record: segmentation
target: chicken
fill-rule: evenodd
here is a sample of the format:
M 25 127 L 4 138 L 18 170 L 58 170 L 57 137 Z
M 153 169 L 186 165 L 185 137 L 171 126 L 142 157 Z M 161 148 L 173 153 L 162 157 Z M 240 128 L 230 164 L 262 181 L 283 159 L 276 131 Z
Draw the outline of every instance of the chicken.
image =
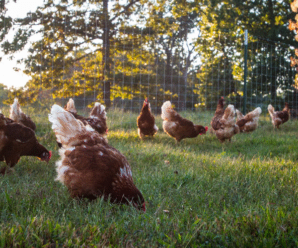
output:
M 73 114 L 74 117 L 79 120 L 83 122 L 84 126 L 85 125 L 89 124 L 94 130 L 101 134 L 104 134 L 108 132 L 106 121 L 106 115 L 105 106 L 101 105 L 100 103 L 96 102 L 93 108 L 90 113 L 89 117 L 88 118 L 78 115 L 75 107 L 73 99 L 69 99 L 69 100 L 65 108 L 68 111 Z
M 231 141 L 231 137 L 236 134 L 240 132 L 239 126 L 235 123 L 235 109 L 233 105 L 228 105 L 226 109 L 225 108 L 224 113 L 221 117 L 217 122 L 215 126 L 215 122 L 213 126 L 212 126 L 216 135 L 217 138 L 222 142 L 226 141 L 225 140 L 225 139 L 229 139 L 229 141 Z M 215 120 L 215 118 L 212 119 Z
M 33 122 L 29 116 L 23 113 L 20 107 L 20 105 L 17 98 L 15 98 L 13 103 L 10 108 L 10 119 L 11 119 L 17 123 L 19 123 L 25 126 L 30 128 L 34 131 L 36 130 L 36 126 L 34 122 Z
M 8 118 L 5 118 L 3 114 L 0 114 L 0 161 L 5 161 L 8 167 L 14 167 L 19 160 L 21 156 L 35 156 L 44 161 L 49 162 L 52 154 L 51 151 L 49 151 L 36 140 L 35 134 L 33 130 L 21 124 L 15 122 Z M 5 174 L 8 168 L 3 166 L 0 170 L 0 174 Z
M 200 135 L 204 134 L 208 131 L 208 127 L 204 127 L 200 125 L 195 125 L 190 121 L 181 117 L 172 107 L 170 101 L 166 101 L 162 106 L 161 109 L 161 113 L 162 111 L 161 117 L 163 120 L 163 128 L 166 133 L 176 139 L 177 142 L 180 142 L 182 139 L 187 138 L 192 138 L 197 137 L 200 133 Z
M 76 119 L 73 115 L 57 105 L 53 105 L 49 117 L 58 142 L 62 143 L 62 147 L 59 151 L 61 160 L 56 163 L 57 179 L 59 181 L 67 187 L 72 198 L 86 198 L 92 200 L 96 198 L 101 197 L 114 203 L 125 204 L 130 204 L 139 209 L 145 210 L 145 204 L 143 196 L 134 184 L 133 181 L 131 169 L 129 164 L 125 157 L 117 150 L 109 145 L 105 137 L 97 132 L 90 125 L 85 125 L 80 121 Z
M 236 123 L 239 127 L 240 128 L 240 132 L 250 132 L 254 131 L 258 127 L 258 123 L 259 117 L 262 112 L 261 108 L 259 107 L 254 110 L 250 112 L 244 116 L 240 111 L 236 109 L 237 119 L 236 118 Z
M 210 132 L 213 133 L 215 133 L 215 130 L 217 130 L 221 128 L 221 125 L 220 121 L 221 119 L 224 114 L 224 103 L 225 105 L 224 97 L 221 97 L 218 101 L 217 107 L 215 113 L 215 114 L 211 121 L 211 128 Z
M 276 128 L 279 128 L 280 125 L 288 121 L 289 119 L 289 115 L 290 111 L 288 103 L 285 103 L 285 106 L 283 110 L 281 111 L 275 111 L 273 106 L 270 103 L 268 106 L 268 111 L 271 117 L 273 126 Z
M 142 139 L 146 136 L 152 136 L 158 131 L 158 127 L 155 124 L 155 119 L 152 113 L 151 114 L 150 102 L 149 104 L 147 97 L 144 101 L 142 109 L 137 119 L 138 133 L 140 138 Z
M 93 108 L 90 113 L 89 117 L 88 118 L 78 115 L 75 107 L 73 99 L 70 98 L 67 104 L 65 105 L 64 109 L 72 114 L 75 118 L 79 120 L 85 125 L 89 125 L 96 131 L 100 134 L 105 134 L 109 131 L 108 130 L 106 122 L 106 115 L 105 106 L 101 105 L 100 103 L 96 102 Z M 59 149 L 60 147 L 61 149 L 62 145 L 61 143 L 57 141 Z

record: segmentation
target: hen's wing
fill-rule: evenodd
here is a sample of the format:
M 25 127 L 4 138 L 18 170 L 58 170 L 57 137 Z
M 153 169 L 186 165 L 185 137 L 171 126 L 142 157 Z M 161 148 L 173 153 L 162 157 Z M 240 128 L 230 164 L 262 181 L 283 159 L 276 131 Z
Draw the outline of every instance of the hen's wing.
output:
M 282 123 L 286 123 L 284 122 L 288 121 L 289 117 L 289 113 L 286 111 L 278 111 L 277 113 L 276 111 L 276 116 L 281 119 Z
M 26 143 L 32 140 L 32 139 L 36 139 L 34 131 L 31 129 L 21 125 L 17 123 L 11 123 L 6 126 L 4 131 L 5 135 L 9 140 L 21 143 Z
M 89 125 L 99 133 L 101 134 L 105 134 L 107 132 L 106 115 L 105 106 L 97 102 L 96 102 L 93 108 L 90 113 L 89 117 L 84 119 Z

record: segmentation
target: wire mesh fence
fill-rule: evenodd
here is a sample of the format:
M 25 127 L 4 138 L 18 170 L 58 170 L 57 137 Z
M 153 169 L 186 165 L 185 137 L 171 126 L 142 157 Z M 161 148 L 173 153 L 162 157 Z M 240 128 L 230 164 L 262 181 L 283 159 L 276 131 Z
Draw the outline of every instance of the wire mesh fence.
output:
M 228 36 L 219 39 L 217 44 L 213 47 L 204 41 L 197 45 L 216 51 L 213 55 L 201 61 L 200 55 L 188 68 L 179 68 L 179 65 L 186 63 L 183 59 L 168 64 L 163 53 L 160 57 L 156 52 L 158 50 L 154 43 L 148 44 L 152 49 L 146 50 L 131 46 L 130 50 L 137 56 L 143 57 L 150 56 L 153 61 L 147 60 L 137 65 L 130 62 L 127 55 L 120 56 L 113 52 L 109 89 L 105 88 L 106 84 L 94 80 L 94 87 L 87 87 L 88 83 L 83 77 L 78 85 L 73 79 L 72 93 L 67 95 L 74 98 L 78 109 L 84 109 L 93 102 L 99 100 L 104 102 L 111 101 L 111 109 L 118 108 L 128 111 L 139 112 L 145 97 L 149 99 L 153 112 L 160 114 L 160 108 L 164 101 L 170 100 L 178 111 L 190 110 L 195 111 L 215 111 L 218 99 L 223 95 L 227 102 L 235 105 L 238 109 L 243 110 L 244 100 L 244 50 L 243 37 L 240 43 L 232 42 Z M 295 48 L 288 45 L 254 37 L 249 37 L 247 64 L 247 77 L 246 108 L 248 112 L 258 106 L 263 109 L 263 113 L 267 113 L 267 107 L 270 102 L 278 109 L 282 109 L 287 101 L 293 110 L 297 110 L 297 90 L 295 86 L 295 79 L 296 69 L 291 67 L 290 57 Z M 61 104 L 67 103 L 68 97 L 60 99 Z M 98 95 L 110 96 L 109 100 L 105 98 L 98 99 Z M 116 44 L 110 44 L 114 47 L 113 51 L 119 49 Z M 77 95 L 76 88 L 84 93 Z M 141 34 L 139 42 L 144 43 Z M 221 50 L 216 46 L 221 45 Z M 128 49 L 128 45 L 123 45 Z M 104 93 L 109 90 L 109 94 Z
M 225 97 L 227 103 L 233 104 L 240 110 L 244 109 L 244 103 L 248 112 L 259 106 L 265 115 L 269 103 L 273 104 L 276 109 L 282 109 L 285 102 L 289 103 L 293 116 L 298 110 L 297 90 L 295 86 L 295 69 L 291 67 L 290 57 L 294 52 L 294 47 L 289 45 L 256 37 L 248 36 L 247 55 L 247 71 L 246 92 L 244 88 L 244 72 L 245 68 L 244 43 L 244 35 L 230 36 L 228 31 L 218 30 L 217 37 L 211 40 L 203 38 L 197 28 L 189 27 L 189 20 L 185 22 L 182 30 L 169 34 L 167 30 L 137 25 L 129 27 L 118 26 L 114 34 L 106 22 L 99 22 L 102 14 L 77 10 L 65 13 L 61 10 L 50 13 L 41 11 L 39 16 L 29 15 L 28 20 L 39 19 L 40 26 L 49 21 L 49 17 L 53 18 L 51 23 L 38 31 L 39 39 L 35 41 L 30 49 L 30 59 L 26 63 L 32 79 L 28 83 L 27 88 L 37 94 L 35 106 L 41 106 L 48 108 L 55 102 L 64 106 L 70 97 L 74 99 L 78 111 L 84 111 L 96 101 L 100 101 L 108 106 L 109 110 L 118 109 L 138 114 L 145 98 L 149 99 L 152 111 L 156 114 L 160 114 L 160 108 L 164 101 L 170 100 L 178 111 L 188 110 L 194 113 L 198 111 L 215 111 L 218 100 L 221 96 Z M 30 90 L 24 98 L 32 102 Z M 99 30 L 103 31 L 97 38 L 96 34 Z M 84 22 L 79 22 L 82 14 Z

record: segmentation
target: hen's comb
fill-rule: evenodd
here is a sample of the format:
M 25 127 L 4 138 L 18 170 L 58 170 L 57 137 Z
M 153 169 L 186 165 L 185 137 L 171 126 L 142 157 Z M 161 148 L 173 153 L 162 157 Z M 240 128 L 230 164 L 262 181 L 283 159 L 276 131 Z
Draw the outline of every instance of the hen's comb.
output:
M 208 127 L 206 125 L 205 129 L 207 133 L 208 130 Z
M 49 152 L 49 160 L 50 160 L 52 156 L 52 152 L 50 150 Z

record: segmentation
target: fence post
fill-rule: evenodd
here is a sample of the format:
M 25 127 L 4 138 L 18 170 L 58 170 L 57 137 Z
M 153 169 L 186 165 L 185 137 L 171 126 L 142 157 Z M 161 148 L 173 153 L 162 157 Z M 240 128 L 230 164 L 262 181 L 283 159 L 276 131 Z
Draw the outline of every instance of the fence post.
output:
M 245 29 L 244 46 L 244 50 L 245 48 L 244 53 L 244 90 L 243 94 L 244 98 L 243 111 L 244 116 L 246 114 L 246 110 L 247 94 L 247 84 L 246 86 L 247 82 L 247 56 L 248 40 L 248 31 L 249 30 Z

